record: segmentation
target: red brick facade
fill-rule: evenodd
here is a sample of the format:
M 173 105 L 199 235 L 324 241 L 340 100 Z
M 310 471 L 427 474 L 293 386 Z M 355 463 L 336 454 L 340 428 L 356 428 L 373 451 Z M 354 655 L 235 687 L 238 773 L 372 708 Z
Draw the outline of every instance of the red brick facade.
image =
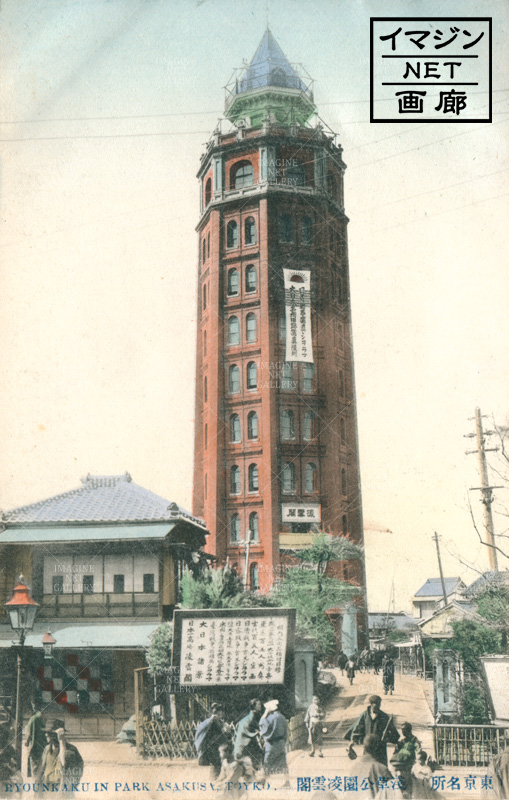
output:
M 321 129 L 266 124 L 263 128 L 241 129 L 235 134 L 213 136 L 199 170 L 202 204 L 199 226 L 199 268 L 195 458 L 193 513 L 204 518 L 210 533 L 208 548 L 224 563 L 227 559 L 244 575 L 246 557 L 245 539 L 250 535 L 248 571 L 250 583 L 267 590 L 280 570 L 292 562 L 291 551 L 309 541 L 309 523 L 282 523 L 282 503 L 320 504 L 321 530 L 362 543 L 362 519 L 351 329 L 346 218 L 343 205 L 344 164 L 341 150 Z M 291 268 L 311 271 L 311 306 L 314 372 L 305 363 L 293 362 L 285 368 L 285 298 L 282 269 Z M 364 569 L 361 561 L 334 565 L 334 575 L 364 585 Z

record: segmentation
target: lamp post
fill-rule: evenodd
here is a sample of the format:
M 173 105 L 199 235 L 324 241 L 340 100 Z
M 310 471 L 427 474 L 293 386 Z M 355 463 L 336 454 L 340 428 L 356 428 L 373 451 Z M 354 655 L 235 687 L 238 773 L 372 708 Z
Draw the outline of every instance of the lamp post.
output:
M 49 630 L 42 636 L 42 642 L 44 651 L 44 655 L 45 659 L 52 659 L 52 654 L 53 648 L 56 643 L 56 639 L 53 636 Z
M 12 629 L 17 633 L 19 638 L 16 649 L 17 653 L 16 711 L 15 722 L 15 738 L 14 743 L 19 767 L 21 767 L 21 749 L 22 737 L 21 733 L 22 719 L 21 696 L 21 672 L 23 648 L 27 632 L 32 630 L 39 605 L 32 599 L 27 585 L 22 575 L 20 575 L 17 583 L 14 587 L 12 596 L 5 604 Z

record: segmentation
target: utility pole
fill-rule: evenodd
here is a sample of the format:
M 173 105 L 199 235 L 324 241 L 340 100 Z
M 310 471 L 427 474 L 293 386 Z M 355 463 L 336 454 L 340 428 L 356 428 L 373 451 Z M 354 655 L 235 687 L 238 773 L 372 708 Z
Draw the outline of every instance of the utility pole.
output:
M 441 560 L 439 545 L 438 535 L 436 530 L 433 537 L 436 545 L 440 576 L 444 601 L 444 608 L 447 604 L 447 594 L 446 589 Z
M 498 571 L 497 555 L 495 541 L 493 520 L 491 507 L 493 502 L 493 488 L 503 488 L 489 485 L 486 457 L 486 452 L 497 451 L 498 447 L 490 448 L 485 447 L 485 436 L 491 436 L 495 431 L 489 431 L 483 432 L 481 412 L 479 408 L 475 408 L 475 434 L 468 434 L 465 438 L 476 438 L 477 449 L 472 451 L 466 451 L 466 455 L 476 453 L 478 456 L 478 463 L 481 487 L 472 487 L 471 490 L 476 490 L 481 491 L 482 495 L 481 501 L 484 506 L 484 525 L 486 533 L 486 544 L 488 548 L 488 555 L 490 570 L 494 571 Z

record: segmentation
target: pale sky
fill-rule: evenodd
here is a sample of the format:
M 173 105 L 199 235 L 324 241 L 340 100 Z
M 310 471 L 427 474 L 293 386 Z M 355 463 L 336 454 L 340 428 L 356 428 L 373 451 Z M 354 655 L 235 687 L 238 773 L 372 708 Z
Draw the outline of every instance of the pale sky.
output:
M 266 2 L 149 0 L 3 0 L 0 12 L 2 87 L 1 128 L 3 158 L 0 362 L 2 385 L 0 506 L 6 509 L 76 488 L 82 475 L 130 472 L 136 482 L 190 509 L 192 486 L 195 318 L 198 193 L 196 178 L 201 151 L 223 110 L 223 88 L 233 70 L 254 54 L 266 24 Z M 447 15 L 493 16 L 493 124 L 369 124 L 369 16 L 441 16 L 445 6 L 435 2 L 357 2 L 342 0 L 283 0 L 269 3 L 270 28 L 290 61 L 302 63 L 315 80 L 315 99 L 322 117 L 339 135 L 347 165 L 345 201 L 348 218 L 352 306 L 364 519 L 393 533 L 366 531 L 368 597 L 372 610 L 386 610 L 394 578 L 396 610 L 403 609 L 426 578 L 438 575 L 432 534 L 439 531 L 446 575 L 472 580 L 478 575 L 457 559 L 487 568 L 487 556 L 472 526 L 467 505 L 468 487 L 479 485 L 476 456 L 466 456 L 475 406 L 501 423 L 508 418 L 509 283 L 507 269 L 509 79 L 506 50 L 509 27 L 509 7 L 503 0 L 448 2 Z M 484 92 L 468 100 L 479 110 L 489 102 Z M 495 518 L 498 533 L 505 531 L 502 518 Z M 480 519 L 481 505 L 474 493 L 473 502 Z M 507 489 L 496 493 L 507 502 Z

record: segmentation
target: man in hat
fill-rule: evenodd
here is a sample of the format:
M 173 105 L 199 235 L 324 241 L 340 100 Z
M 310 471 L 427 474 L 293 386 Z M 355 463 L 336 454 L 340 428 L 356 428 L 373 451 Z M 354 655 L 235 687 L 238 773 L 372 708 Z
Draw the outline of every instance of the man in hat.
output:
M 288 730 L 288 725 L 287 721 L 283 715 L 278 709 L 279 701 L 275 699 L 265 703 L 265 710 L 263 715 L 260 720 L 260 729 L 264 742 L 264 767 L 267 774 L 278 773 L 288 773 L 288 768 L 286 757 L 286 746 Z
M 28 764 L 28 777 L 38 774 L 39 767 L 44 749 L 47 743 L 45 725 L 40 709 L 36 701 L 32 700 L 31 705 L 33 713 L 28 722 L 25 729 L 25 744 L 27 748 Z
M 224 709 L 222 705 L 218 703 L 213 703 L 211 707 L 211 715 L 200 723 L 196 729 L 195 738 L 195 745 L 197 752 L 200 766 L 211 766 L 211 779 L 215 780 L 218 776 L 221 770 L 221 759 L 219 751 L 220 746 L 226 744 L 230 744 L 231 740 L 232 727 L 225 722 L 224 717 Z
M 234 744 L 234 758 L 239 759 L 246 757 L 250 757 L 254 768 L 257 770 L 262 766 L 263 754 L 261 747 L 258 740 L 259 736 L 259 724 L 262 714 L 263 706 L 259 698 L 253 698 L 249 704 L 249 713 L 241 719 L 238 724 Z
M 77 748 L 66 740 L 65 729 L 65 723 L 59 719 L 55 719 L 46 734 L 47 744 L 43 752 L 40 765 L 39 780 L 45 783 L 50 783 L 58 786 L 59 797 L 74 798 L 75 786 L 80 783 L 84 765 L 83 760 Z
M 387 765 L 387 743 L 391 743 L 396 744 L 400 737 L 393 721 L 393 717 L 387 714 L 381 710 L 381 698 L 377 695 L 372 695 L 369 699 L 369 706 L 357 719 L 346 733 L 345 738 L 353 743 L 363 743 L 365 739 L 368 735 L 374 735 L 377 740 L 377 746 L 372 754 L 377 761 Z

